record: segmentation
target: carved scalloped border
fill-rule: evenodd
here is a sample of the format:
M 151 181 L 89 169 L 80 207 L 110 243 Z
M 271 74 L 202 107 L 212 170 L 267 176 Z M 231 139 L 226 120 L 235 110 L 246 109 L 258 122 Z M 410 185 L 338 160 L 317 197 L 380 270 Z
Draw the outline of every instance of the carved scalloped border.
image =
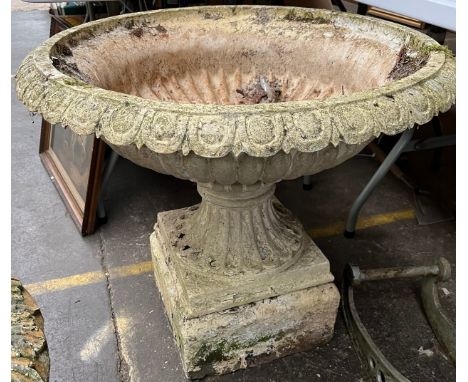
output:
M 313 152 L 338 143 L 358 144 L 384 133 L 390 135 L 396 134 L 416 124 L 424 124 L 440 112 L 446 112 L 455 101 L 455 60 L 443 52 L 435 50 L 431 52 L 427 64 L 412 75 L 379 88 L 324 100 L 297 101 L 274 104 L 248 105 L 184 105 L 150 100 L 98 88 L 61 73 L 52 65 L 51 50 L 58 41 L 78 30 L 84 30 L 90 25 L 95 29 L 102 20 L 65 31 L 49 39 L 25 58 L 16 75 L 17 97 L 33 112 L 39 112 L 51 123 L 60 123 L 81 135 L 95 133 L 114 145 L 129 145 L 146 146 L 156 153 L 173 153 L 179 151 L 186 155 L 191 151 L 202 157 L 222 157 L 232 152 L 236 156 L 243 152 L 251 156 L 262 157 L 272 156 L 281 150 L 287 153 L 294 149 L 303 152 Z M 434 41 L 419 33 L 410 31 L 424 42 L 434 45 Z M 388 28 L 388 24 L 380 22 L 382 28 Z

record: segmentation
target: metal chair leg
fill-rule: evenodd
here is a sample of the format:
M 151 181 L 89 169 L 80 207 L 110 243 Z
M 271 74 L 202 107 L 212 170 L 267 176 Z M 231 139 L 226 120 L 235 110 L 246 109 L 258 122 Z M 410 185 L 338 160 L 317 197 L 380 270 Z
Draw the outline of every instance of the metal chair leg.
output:
M 439 172 L 440 170 L 443 151 L 443 149 L 442 148 L 438 148 L 434 150 L 433 157 L 431 164 L 431 169 L 435 172 Z M 436 116 L 432 119 L 431 123 L 433 128 L 434 135 L 435 137 L 439 137 L 443 136 L 443 134 L 440 121 L 438 116 Z
M 350 238 L 354 237 L 357 219 L 361 209 L 373 191 L 390 169 L 391 167 L 396 161 L 407 145 L 411 141 L 415 128 L 411 128 L 403 133 L 398 141 L 382 163 L 378 169 L 356 199 L 355 200 L 350 210 L 347 220 L 344 235 L 345 237 Z
M 94 21 L 95 19 L 95 15 L 94 11 L 93 6 L 90 2 L 86 2 L 85 4 L 86 8 L 86 13 L 85 20 L 90 21 Z
M 106 190 L 108 182 L 112 173 L 119 156 L 116 152 L 112 150 L 107 164 L 103 176 L 101 186 L 101 190 L 98 204 L 97 213 L 98 218 L 102 220 L 106 218 L 106 214 L 103 200 L 104 198 L 104 194 Z

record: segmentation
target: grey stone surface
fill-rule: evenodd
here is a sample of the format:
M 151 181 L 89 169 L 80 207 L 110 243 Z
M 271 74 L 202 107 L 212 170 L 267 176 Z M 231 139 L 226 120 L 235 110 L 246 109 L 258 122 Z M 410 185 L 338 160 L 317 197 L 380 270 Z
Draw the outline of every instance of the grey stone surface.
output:
M 117 349 L 106 283 L 100 283 L 91 285 L 72 288 L 63 291 L 45 294 L 37 296 L 37 301 L 43 315 L 45 323 L 45 332 L 48 343 L 51 362 L 50 382 L 116 382 L 120 380 L 118 369 L 119 356 Z

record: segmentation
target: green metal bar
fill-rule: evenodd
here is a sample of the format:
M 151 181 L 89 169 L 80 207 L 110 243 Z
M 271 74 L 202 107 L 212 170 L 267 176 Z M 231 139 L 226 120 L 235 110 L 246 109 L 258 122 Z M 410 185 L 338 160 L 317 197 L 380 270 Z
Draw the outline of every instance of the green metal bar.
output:
M 392 381 L 401 382 L 409 382 L 385 357 L 370 336 L 362 322 L 356 308 L 354 301 L 354 286 L 358 286 L 362 281 L 373 281 L 393 279 L 422 278 L 421 295 L 424 310 L 435 335 L 455 364 L 456 350 L 455 346 L 456 338 L 454 325 L 443 312 L 438 296 L 437 281 L 449 280 L 451 276 L 451 265 L 446 259 L 441 257 L 436 265 L 415 267 L 402 267 L 361 270 L 358 266 L 347 264 L 342 282 L 342 309 L 346 325 L 355 349 L 365 366 L 371 381 L 386 382 Z
M 435 277 L 430 277 L 422 280 L 421 293 L 422 303 L 427 318 L 436 337 L 447 353 L 454 364 L 456 363 L 456 333 L 454 324 L 452 323 L 444 313 L 440 304 L 436 282 L 437 281 Z
M 445 258 L 440 258 L 438 264 L 429 266 L 405 267 L 400 267 L 386 268 L 362 270 L 358 267 L 353 265 L 350 266 L 351 274 L 351 281 L 353 286 L 359 285 L 362 281 L 373 281 L 393 279 L 402 279 L 424 277 L 432 276 L 442 280 L 448 280 L 451 274 L 450 265 Z

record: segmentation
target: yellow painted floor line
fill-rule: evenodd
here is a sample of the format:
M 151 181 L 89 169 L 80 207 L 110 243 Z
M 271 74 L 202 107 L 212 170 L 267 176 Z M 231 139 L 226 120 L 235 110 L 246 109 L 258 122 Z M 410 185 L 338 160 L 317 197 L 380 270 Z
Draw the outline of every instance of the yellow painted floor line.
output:
M 37 295 L 52 292 L 59 291 L 74 287 L 93 284 L 105 281 L 105 275 L 100 271 L 96 271 L 46 281 L 25 285 L 26 289 L 33 295 Z M 404 220 L 410 220 L 416 217 L 413 209 L 406 209 L 389 213 L 379 214 L 361 218 L 357 222 L 357 229 L 363 229 L 387 224 Z M 122 278 L 147 273 L 152 271 L 152 261 L 146 261 L 140 263 L 112 268 L 110 271 L 112 278 Z M 312 238 L 330 237 L 343 234 L 345 226 L 342 222 L 323 227 L 311 229 L 308 232 Z
M 44 293 L 57 291 L 66 289 L 81 285 L 85 285 L 97 283 L 105 281 L 105 276 L 102 272 L 96 271 L 98 272 L 89 272 L 85 273 L 62 278 L 54 279 L 36 283 L 25 285 L 25 288 L 33 295 L 42 294 Z
M 416 217 L 414 209 L 408 209 L 388 213 L 372 215 L 367 217 L 359 218 L 356 225 L 356 230 L 364 229 L 368 228 L 392 223 L 398 221 L 414 219 Z M 340 222 L 325 227 L 309 229 L 308 234 L 314 239 L 324 237 L 329 237 L 343 234 L 345 227 L 345 223 Z
M 100 271 L 95 271 L 62 278 L 54 279 L 36 283 L 25 285 L 25 288 L 33 295 L 43 294 L 45 293 L 59 291 L 74 287 L 98 283 L 106 280 L 105 275 Z M 112 268 L 112 278 L 122 278 L 146 273 L 152 271 L 152 262 L 150 261 L 140 263 Z
M 143 262 L 127 266 L 115 267 L 117 268 L 111 268 L 112 276 L 114 278 L 120 278 L 137 275 L 145 273 L 152 272 L 153 271 L 152 264 L 152 260 Z

